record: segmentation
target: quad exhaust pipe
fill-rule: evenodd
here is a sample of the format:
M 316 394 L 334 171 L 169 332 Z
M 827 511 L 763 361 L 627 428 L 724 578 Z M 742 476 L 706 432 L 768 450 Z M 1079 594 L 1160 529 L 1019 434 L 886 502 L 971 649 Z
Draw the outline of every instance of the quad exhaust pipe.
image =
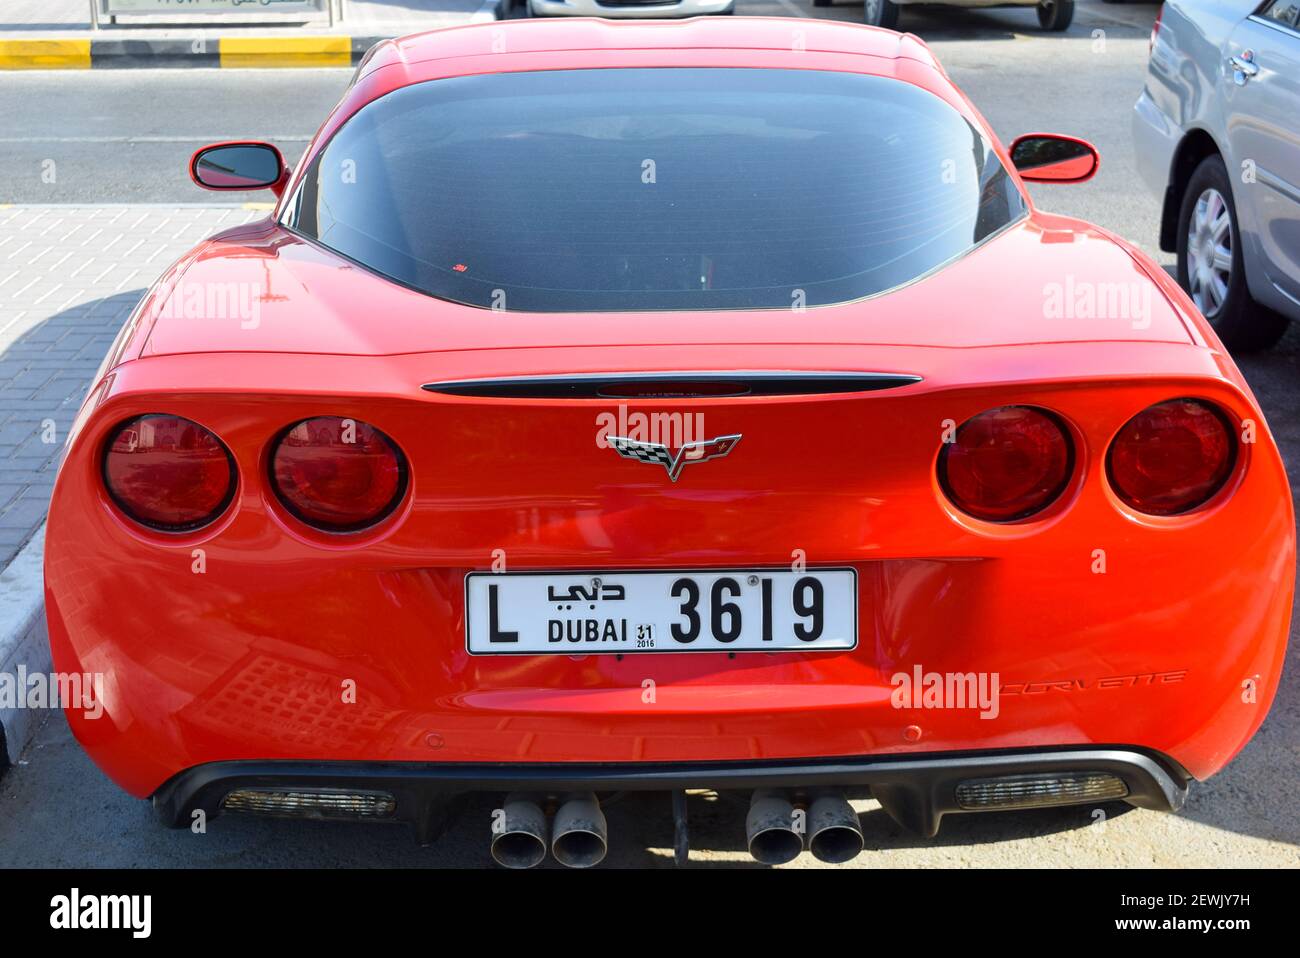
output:
M 761 864 L 776 865 L 793 861 L 804 849 L 804 835 L 807 834 L 808 848 L 819 861 L 835 864 L 851 861 L 864 849 L 864 839 L 857 815 L 842 792 L 828 790 L 814 794 L 806 809 L 798 809 L 787 795 L 775 790 L 755 790 L 746 819 L 747 845 L 751 856 Z
M 754 791 L 746 817 L 747 847 L 752 857 L 761 864 L 776 865 L 793 861 L 806 847 L 818 860 L 835 865 L 855 859 L 864 847 L 864 838 L 857 814 L 840 790 L 817 791 L 797 807 L 789 794 L 769 788 Z M 608 849 L 608 824 L 595 793 L 583 792 L 566 795 L 555 812 L 550 828 L 542 805 L 529 796 L 511 793 L 494 816 L 490 851 L 495 862 L 510 869 L 528 869 L 542 863 L 549 851 L 558 863 L 573 868 L 590 868 L 604 860 Z
M 524 869 L 535 867 L 545 859 L 548 849 L 558 862 L 571 868 L 587 868 L 599 864 L 607 854 L 608 842 L 607 822 L 594 792 L 568 794 L 556 811 L 552 827 L 548 829 L 546 813 L 538 802 L 527 796 L 512 794 L 507 796 L 502 806 L 494 816 L 490 851 L 493 859 L 505 868 Z

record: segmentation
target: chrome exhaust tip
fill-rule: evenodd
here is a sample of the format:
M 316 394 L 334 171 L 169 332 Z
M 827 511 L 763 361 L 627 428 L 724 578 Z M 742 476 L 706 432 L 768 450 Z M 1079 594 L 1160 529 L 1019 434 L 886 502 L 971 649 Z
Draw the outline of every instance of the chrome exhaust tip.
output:
M 803 851 L 803 838 L 795 828 L 795 811 L 792 803 L 780 793 L 772 790 L 755 790 L 746 818 L 747 846 L 750 854 L 758 862 L 769 865 L 783 864 L 793 860 Z
M 554 857 L 559 863 L 572 868 L 587 868 L 599 864 L 606 856 L 608 844 L 607 822 L 594 793 L 587 792 L 568 796 L 555 813 L 551 851 Z
M 504 867 L 514 869 L 525 869 L 534 867 L 544 861 L 547 851 L 547 833 L 545 813 L 538 804 L 530 800 L 511 795 L 493 815 L 492 838 L 490 850 L 493 859 Z
M 825 792 L 814 797 L 808 811 L 809 850 L 819 861 L 835 864 L 845 863 L 855 858 L 864 849 L 864 838 L 857 814 L 841 792 Z

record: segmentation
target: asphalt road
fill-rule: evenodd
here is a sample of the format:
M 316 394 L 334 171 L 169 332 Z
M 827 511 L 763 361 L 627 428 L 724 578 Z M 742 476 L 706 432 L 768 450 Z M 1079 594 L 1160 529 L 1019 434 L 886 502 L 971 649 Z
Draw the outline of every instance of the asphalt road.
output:
M 0 202 L 198 202 L 207 198 L 187 182 L 184 165 L 191 151 L 206 141 L 249 136 L 273 139 L 294 159 L 347 80 L 347 71 L 125 71 L 88 74 L 8 74 L 0 88 Z M 920 840 L 901 832 L 871 800 L 859 803 L 869 851 L 854 863 L 859 866 L 1300 866 L 1300 820 L 1293 788 L 1300 777 L 1300 674 L 1295 631 L 1290 659 L 1277 702 L 1262 731 L 1227 770 L 1194 790 L 1186 810 L 1176 816 L 1106 805 L 1100 820 L 1091 808 L 949 818 L 936 840 Z M 1153 246 L 1159 205 L 1136 176 L 1128 116 L 1142 83 L 1154 3 L 1108 4 L 1084 0 L 1072 29 L 1065 36 L 1040 33 L 1032 10 L 904 12 L 902 28 L 923 36 L 1005 141 L 1025 130 L 1052 130 L 1086 136 L 1100 147 L 1104 165 L 1096 181 L 1081 187 L 1034 187 L 1035 199 L 1046 209 L 1083 216 L 1138 242 L 1167 264 Z M 201 835 L 163 830 L 146 804 L 124 796 L 96 770 L 54 714 L 20 764 L 0 780 L 0 865 L 137 866 L 484 866 L 491 801 L 471 805 L 457 829 L 435 847 L 419 849 L 403 829 L 272 821 L 225 816 Z M 1296 366 L 1300 331 L 1293 330 L 1274 352 L 1240 360 L 1291 463 L 1292 486 L 1300 476 L 1300 377 Z M 672 834 L 667 796 L 632 797 L 609 808 L 612 866 L 670 867 Z M 693 861 L 706 866 L 755 867 L 743 850 L 743 809 L 701 796 L 692 800 Z M 740 13 L 861 19 L 861 3 L 814 10 L 806 0 L 741 0 Z M 54 184 L 41 181 L 42 162 L 53 159 L 57 173 Z M 806 854 L 790 867 L 823 867 Z
M 234 138 L 270 139 L 294 162 L 351 77 L 347 69 L 314 70 L 157 70 L 6 73 L 0 91 L 0 203 L 211 202 L 215 196 L 192 185 L 186 172 L 190 154 L 205 143 Z M 1004 141 L 1029 130 L 1048 129 L 1089 137 L 1103 153 L 1102 174 L 1085 188 L 1036 187 L 1035 194 L 1046 207 L 1095 220 L 1153 249 L 1156 201 L 1135 179 L 1128 113 L 1142 85 L 1154 3 L 1107 4 L 1083 0 L 1070 31 L 1063 35 L 1040 32 L 1033 8 L 978 10 L 920 8 L 904 11 L 900 28 L 917 33 L 930 43 L 953 78 L 967 92 Z M 805 16 L 861 22 L 861 2 L 814 8 L 809 0 L 739 0 L 738 13 L 760 16 Z

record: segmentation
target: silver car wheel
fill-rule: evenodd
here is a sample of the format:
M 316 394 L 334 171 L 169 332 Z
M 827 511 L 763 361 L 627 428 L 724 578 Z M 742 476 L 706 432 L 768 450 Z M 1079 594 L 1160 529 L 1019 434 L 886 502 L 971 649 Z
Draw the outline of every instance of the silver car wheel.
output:
M 865 19 L 867 23 L 873 24 L 878 22 L 881 14 L 882 0 L 865 0 Z
M 1189 222 L 1187 242 L 1187 272 L 1192 299 L 1207 319 L 1217 316 L 1226 301 L 1232 278 L 1234 237 L 1231 214 L 1224 197 L 1217 189 L 1207 188 L 1198 199 Z

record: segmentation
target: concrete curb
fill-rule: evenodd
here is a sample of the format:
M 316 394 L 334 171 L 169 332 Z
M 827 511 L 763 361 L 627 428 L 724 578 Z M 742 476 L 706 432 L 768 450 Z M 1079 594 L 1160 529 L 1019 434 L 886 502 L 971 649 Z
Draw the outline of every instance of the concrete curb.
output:
M 355 36 L 331 34 L 303 35 L 247 35 L 233 34 L 217 36 L 198 35 L 162 38 L 67 38 L 55 36 L 0 40 L 0 70 L 158 68 L 310 68 L 355 66 L 368 49 L 388 36 Z M 506 0 L 498 0 L 490 12 L 493 19 L 501 19 Z M 487 14 L 482 9 L 464 22 L 476 22 Z M 448 22 L 430 22 L 428 29 L 456 25 Z
M 182 38 L 66 40 L 58 39 L 0 40 L 0 70 L 14 70 L 154 68 L 226 68 L 347 67 L 355 65 L 370 47 L 384 37 L 314 36 L 235 36 Z
M 25 546 L 0 574 L 0 681 L 16 684 L 20 667 L 29 675 L 51 673 L 52 666 L 45 618 L 43 580 L 43 552 L 46 526 L 42 523 Z M 9 763 L 15 763 L 35 731 L 43 714 L 0 700 L 0 726 Z

